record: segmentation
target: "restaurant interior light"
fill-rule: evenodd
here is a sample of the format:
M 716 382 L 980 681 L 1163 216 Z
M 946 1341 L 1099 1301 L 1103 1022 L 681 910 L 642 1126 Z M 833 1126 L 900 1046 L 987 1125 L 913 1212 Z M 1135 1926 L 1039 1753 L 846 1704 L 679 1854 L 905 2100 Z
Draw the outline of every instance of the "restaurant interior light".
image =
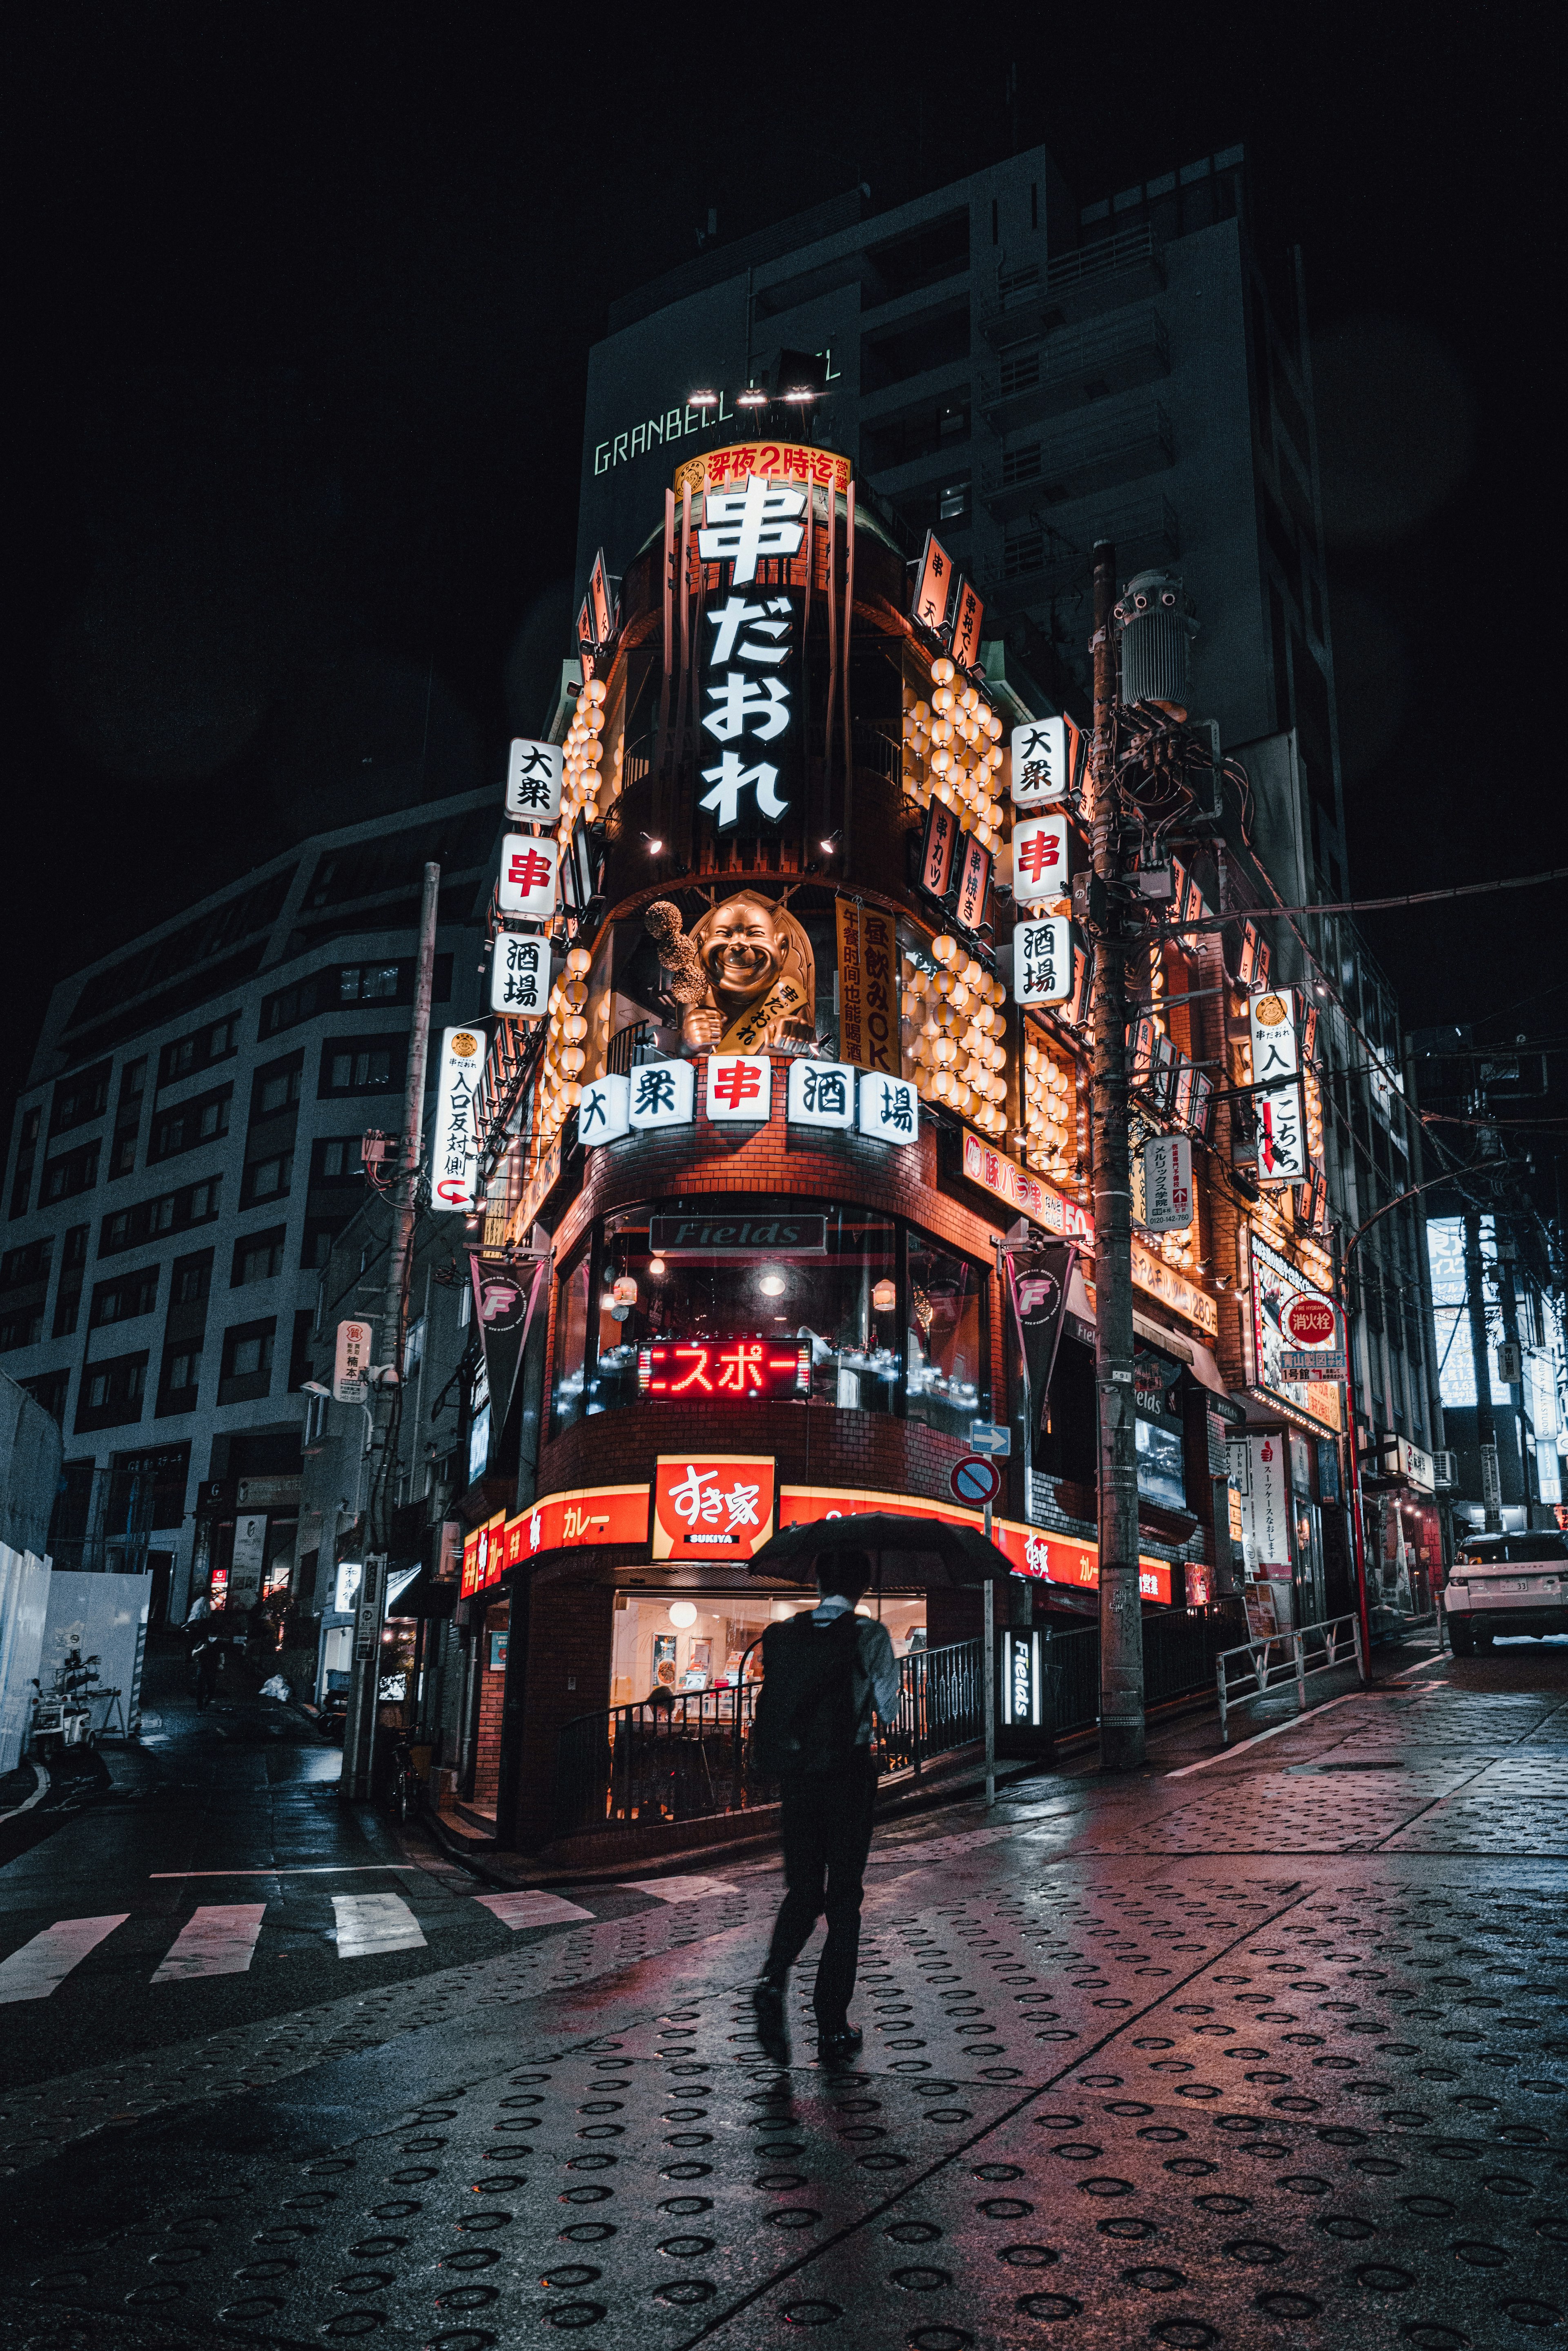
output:
M 784 1293 L 786 1283 L 783 1275 L 773 1270 L 760 1277 L 759 1287 L 763 1294 L 769 1297 L 776 1297 Z
M 684 1629 L 690 1626 L 696 1621 L 697 1610 L 694 1604 L 685 1601 L 677 1601 L 670 1605 L 668 1612 L 669 1621 L 677 1627 Z

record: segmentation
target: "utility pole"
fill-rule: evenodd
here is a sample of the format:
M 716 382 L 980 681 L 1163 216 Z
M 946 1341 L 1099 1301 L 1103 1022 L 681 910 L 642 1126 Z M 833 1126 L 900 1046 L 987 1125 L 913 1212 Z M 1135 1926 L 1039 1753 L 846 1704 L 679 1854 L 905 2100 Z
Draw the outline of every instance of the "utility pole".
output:
M 1136 1474 L 1125 989 L 1126 921 L 1122 892 L 1119 793 L 1114 774 L 1114 721 L 1119 692 L 1114 617 L 1116 592 L 1114 544 L 1100 540 L 1093 550 L 1093 733 L 1090 773 L 1090 827 L 1095 894 L 1101 901 L 1095 995 L 1093 1088 L 1098 1473 L 1101 1769 L 1118 1772 L 1137 1769 L 1145 1759 L 1145 1710 Z
M 1490 1380 L 1479 1211 L 1467 1207 L 1464 1217 L 1466 1282 L 1473 1371 L 1477 1395 L 1477 1442 L 1479 1452 L 1486 1532 L 1501 1531 L 1500 1480 Z
M 441 867 L 434 862 L 424 865 L 420 934 L 405 1081 L 401 1156 L 389 1188 L 392 1212 L 387 1281 L 382 1320 L 382 1361 L 373 1395 L 371 1489 L 367 1510 L 367 1534 L 345 1734 L 341 1792 L 350 1802 L 365 1802 L 371 1795 L 389 1550 L 402 1400 L 402 1382 L 410 1272 L 418 1206 L 424 1084 L 427 1061 Z

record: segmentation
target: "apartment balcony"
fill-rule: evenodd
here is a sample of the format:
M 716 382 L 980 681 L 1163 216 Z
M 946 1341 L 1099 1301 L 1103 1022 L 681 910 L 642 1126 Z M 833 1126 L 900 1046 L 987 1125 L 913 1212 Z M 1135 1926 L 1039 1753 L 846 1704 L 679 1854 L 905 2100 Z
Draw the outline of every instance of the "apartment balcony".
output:
M 999 465 L 982 470 L 981 499 L 995 520 L 1002 523 L 1023 513 L 1063 504 L 1156 472 L 1174 463 L 1174 437 L 1168 414 L 1157 402 L 1144 402 L 1112 413 L 1093 412 L 1032 442 L 1005 451 Z
M 1107 311 L 1114 310 L 1163 290 L 1166 279 L 1163 257 L 1147 226 L 1124 232 L 1053 259 L 1044 273 L 1035 264 L 999 274 L 995 293 L 977 302 L 976 323 L 987 341 L 998 350 Z
M 1178 517 L 1169 500 L 1158 492 L 1120 500 L 1097 501 L 1072 517 L 1009 530 L 1001 545 L 998 561 L 989 572 L 992 606 L 1002 611 L 1077 590 L 1089 590 L 1094 541 L 1106 538 L 1115 542 L 1119 576 L 1176 560 L 1182 552 Z
M 980 372 L 978 404 L 992 431 L 999 435 L 1160 379 L 1170 372 L 1168 340 L 1164 322 L 1152 304 L 1055 333 L 1043 341 L 1004 350 L 998 368 Z

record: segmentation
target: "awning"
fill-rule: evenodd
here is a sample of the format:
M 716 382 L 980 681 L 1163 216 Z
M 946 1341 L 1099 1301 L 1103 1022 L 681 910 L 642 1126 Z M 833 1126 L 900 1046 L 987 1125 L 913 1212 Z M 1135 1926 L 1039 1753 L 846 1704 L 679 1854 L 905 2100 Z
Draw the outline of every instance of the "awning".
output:
M 1220 1374 L 1214 1354 L 1203 1341 L 1162 1326 L 1134 1308 L 1133 1321 L 1134 1334 L 1184 1363 L 1199 1383 L 1214 1393 L 1228 1399 L 1230 1393 Z M 1080 1268 L 1076 1261 L 1068 1286 L 1067 1312 L 1092 1329 L 1096 1319 Z

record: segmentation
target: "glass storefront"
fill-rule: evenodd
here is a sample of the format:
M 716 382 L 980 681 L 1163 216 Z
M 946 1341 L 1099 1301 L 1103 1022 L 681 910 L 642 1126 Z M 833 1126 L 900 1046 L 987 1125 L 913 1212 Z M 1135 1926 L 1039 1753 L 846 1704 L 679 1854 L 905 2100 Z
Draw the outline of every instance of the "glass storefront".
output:
M 596 1413 L 699 1397 L 781 1400 L 908 1416 L 962 1438 L 980 1406 L 989 1349 L 984 1270 L 899 1222 L 855 1207 L 753 1196 L 649 1203 L 606 1217 L 560 1279 L 551 1402 L 551 1436 Z
M 735 1687 L 760 1677 L 760 1640 L 768 1625 L 815 1606 L 815 1594 L 776 1596 L 766 1592 L 656 1591 L 622 1590 L 615 1593 L 609 1705 L 617 1706 L 641 1701 L 660 1687 L 675 1693 Z M 926 1602 L 924 1593 L 869 1594 L 856 1613 L 880 1619 L 886 1626 L 899 1658 L 926 1646 Z

